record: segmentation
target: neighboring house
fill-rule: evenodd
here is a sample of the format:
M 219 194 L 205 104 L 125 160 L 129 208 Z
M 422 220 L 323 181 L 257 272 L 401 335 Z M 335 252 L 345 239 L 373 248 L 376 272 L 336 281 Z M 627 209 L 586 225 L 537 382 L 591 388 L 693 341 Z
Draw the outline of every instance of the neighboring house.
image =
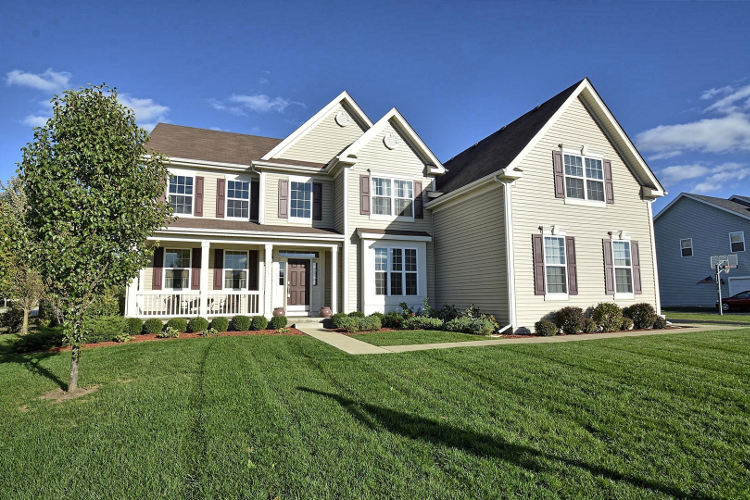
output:
M 622 306 L 646 301 L 660 308 L 650 203 L 665 191 L 586 78 L 450 160 L 446 169 L 394 108 L 374 125 L 345 91 L 284 140 L 160 124 L 152 131 L 151 148 L 167 156 L 171 175 L 167 195 L 179 218 L 151 238 L 159 243 L 154 260 L 128 288 L 127 315 L 163 317 L 199 315 L 267 314 L 280 307 L 289 315 L 317 315 L 321 305 L 343 312 L 361 310 L 367 313 L 397 309 L 402 301 L 418 309 L 427 297 L 436 306 L 453 304 L 464 307 L 474 304 L 496 316 L 506 330 L 532 329 L 535 320 L 567 305 L 590 307 L 601 301 L 615 301 Z
M 735 195 L 727 199 L 688 193 L 682 193 L 655 216 L 656 245 L 660 271 L 661 302 L 666 306 L 691 306 L 714 307 L 718 299 L 717 290 L 714 278 L 715 272 L 710 267 L 710 257 L 714 255 L 736 254 L 738 258 L 738 268 L 721 275 L 723 296 L 729 296 L 750 289 L 750 258 L 747 251 L 746 237 L 750 236 L 750 197 Z

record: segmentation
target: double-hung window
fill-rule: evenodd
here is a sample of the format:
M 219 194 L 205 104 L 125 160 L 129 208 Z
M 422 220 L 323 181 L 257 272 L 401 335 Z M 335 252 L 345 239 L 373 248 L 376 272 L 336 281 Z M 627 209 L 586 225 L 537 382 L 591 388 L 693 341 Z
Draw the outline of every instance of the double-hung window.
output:
M 692 238 L 680 239 L 681 255 L 683 257 L 689 257 L 693 256 L 693 249 Z
M 732 253 L 741 252 L 745 252 L 745 246 L 744 231 L 738 231 L 729 233 L 730 241 L 730 250 Z
M 249 217 L 249 181 L 231 180 L 227 180 L 226 215 L 229 218 L 239 218 L 247 220 Z
M 372 213 L 376 215 L 392 216 L 410 218 L 414 218 L 414 185 L 413 181 L 400 179 L 395 179 L 380 177 L 372 177 Z
M 375 248 L 375 295 L 382 295 L 398 296 L 407 295 L 418 295 L 417 276 L 417 250 L 412 248 Z
M 184 290 L 189 289 L 190 283 L 190 265 L 191 249 L 166 249 L 164 256 L 164 266 L 165 270 L 164 277 L 164 288 L 174 290 Z
M 181 175 L 170 175 L 168 191 L 169 195 L 169 201 L 172 207 L 174 214 L 185 215 L 193 215 L 193 177 Z
M 244 251 L 225 251 L 224 256 L 224 289 L 229 290 L 243 290 L 247 288 L 248 253 Z
M 600 159 L 587 157 L 566 153 L 564 156 L 564 169 L 565 175 L 566 197 L 571 198 L 603 202 L 605 201 L 605 194 L 603 161 Z
M 567 266 L 566 257 L 565 238 L 560 236 L 544 236 L 544 255 L 546 291 L 547 294 L 567 294 Z
M 623 293 L 628 294 L 633 293 L 633 277 L 631 253 L 631 246 L 629 241 L 613 241 L 612 244 L 615 284 L 615 289 L 616 293 Z
M 312 217 L 312 181 L 299 181 L 291 179 L 290 184 L 290 217 L 293 218 L 310 220 Z

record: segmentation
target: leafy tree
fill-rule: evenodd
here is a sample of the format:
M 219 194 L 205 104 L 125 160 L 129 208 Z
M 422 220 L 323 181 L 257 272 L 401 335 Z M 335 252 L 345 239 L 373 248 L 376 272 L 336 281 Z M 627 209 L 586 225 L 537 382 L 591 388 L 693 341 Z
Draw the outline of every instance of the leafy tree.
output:
M 62 312 L 66 337 L 72 347 L 69 392 L 77 389 L 79 362 L 83 340 L 82 321 L 88 308 L 108 287 L 127 284 L 149 262 L 151 251 L 146 241 L 148 236 L 165 225 L 171 211 L 164 198 L 167 171 L 162 156 L 149 154 L 145 146 L 149 136 L 145 130 L 137 126 L 133 111 L 118 102 L 116 90 L 104 85 L 66 91 L 52 100 L 53 115 L 44 126 L 34 129 L 34 140 L 24 147 L 20 171 L 29 206 L 25 219 L 35 244 L 31 246 L 41 276 Z

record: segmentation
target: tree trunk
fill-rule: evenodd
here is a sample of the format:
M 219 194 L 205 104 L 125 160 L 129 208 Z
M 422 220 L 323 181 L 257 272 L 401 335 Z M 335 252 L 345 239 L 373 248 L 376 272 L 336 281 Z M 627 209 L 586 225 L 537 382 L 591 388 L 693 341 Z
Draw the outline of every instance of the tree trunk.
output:
M 77 389 L 78 383 L 78 368 L 80 356 L 80 346 L 73 345 L 71 352 L 72 354 L 71 360 L 70 375 L 68 386 L 68 392 L 73 392 Z
M 26 335 L 28 333 L 29 315 L 29 309 L 25 308 L 23 310 L 23 319 L 22 323 L 21 332 L 22 335 Z

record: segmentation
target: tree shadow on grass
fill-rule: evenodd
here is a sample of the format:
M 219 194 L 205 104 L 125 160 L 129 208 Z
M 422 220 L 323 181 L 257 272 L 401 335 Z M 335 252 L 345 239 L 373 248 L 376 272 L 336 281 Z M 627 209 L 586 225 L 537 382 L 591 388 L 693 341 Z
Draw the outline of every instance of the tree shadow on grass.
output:
M 346 411 L 373 431 L 383 428 L 394 434 L 435 444 L 463 450 L 483 458 L 494 458 L 523 467 L 534 472 L 551 472 L 550 467 L 542 462 L 549 460 L 585 470 L 594 475 L 604 477 L 614 481 L 623 481 L 640 488 L 644 488 L 677 497 L 712 498 L 693 492 L 683 491 L 676 487 L 651 480 L 634 477 L 596 465 L 588 464 L 580 460 L 571 459 L 543 452 L 526 446 L 510 443 L 489 435 L 466 430 L 437 421 L 379 406 L 355 401 L 339 395 L 299 386 L 298 390 L 329 398 L 339 403 Z
M 30 333 L 25 336 L 20 337 L 17 341 L 0 345 L 0 364 L 5 363 L 13 363 L 21 365 L 33 374 L 40 375 L 53 381 L 61 389 L 67 392 L 67 383 L 61 379 L 54 373 L 41 365 L 42 361 L 56 354 L 55 352 L 50 352 L 49 348 L 55 345 L 47 345 L 51 340 L 47 338 L 42 339 L 33 337 L 36 336 L 41 337 L 42 333 Z

